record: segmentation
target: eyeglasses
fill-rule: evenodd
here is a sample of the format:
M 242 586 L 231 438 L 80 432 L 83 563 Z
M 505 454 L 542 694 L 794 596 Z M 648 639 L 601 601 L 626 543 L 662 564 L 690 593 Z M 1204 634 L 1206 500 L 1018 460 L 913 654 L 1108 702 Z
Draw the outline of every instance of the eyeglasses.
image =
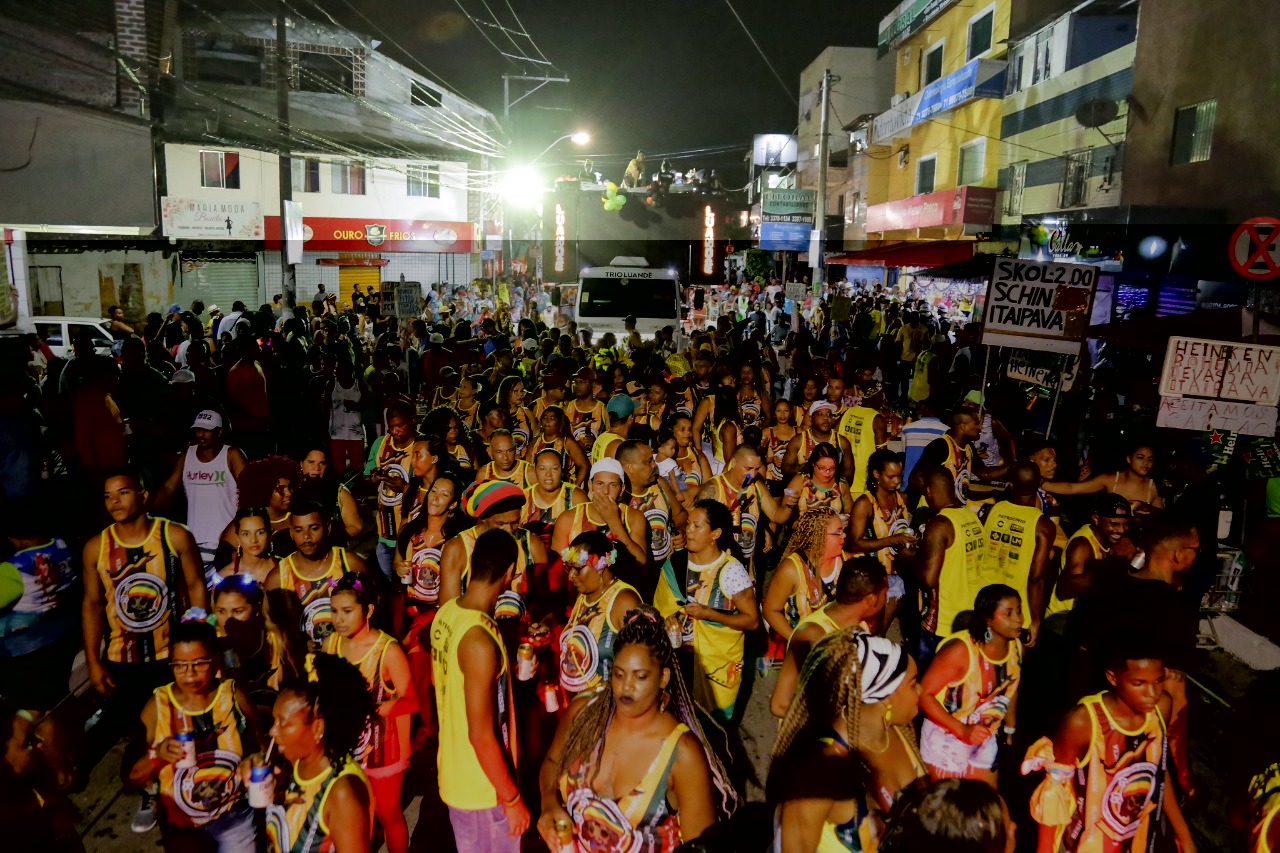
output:
M 278 494 L 282 495 L 286 493 L 292 493 L 294 490 L 293 484 L 279 484 L 274 487 L 273 491 Z
M 588 571 L 595 571 L 596 569 L 591 566 L 581 566 L 574 565 L 566 567 L 566 575 L 571 576 L 577 574 L 582 574 Z
M 178 661 L 169 663 L 170 668 L 176 673 L 181 672 L 186 672 L 203 673 L 208 671 L 212 664 L 212 659 L 199 659 L 192 661 Z

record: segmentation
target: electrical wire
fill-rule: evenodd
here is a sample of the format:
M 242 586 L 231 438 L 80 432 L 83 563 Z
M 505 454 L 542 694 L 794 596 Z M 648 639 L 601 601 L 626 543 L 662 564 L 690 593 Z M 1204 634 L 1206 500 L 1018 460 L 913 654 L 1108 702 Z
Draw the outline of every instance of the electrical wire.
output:
M 726 4 L 773 75 L 792 102 L 798 106 L 799 102 L 792 90 L 784 81 L 747 26 L 732 4 L 732 0 L 725 0 Z

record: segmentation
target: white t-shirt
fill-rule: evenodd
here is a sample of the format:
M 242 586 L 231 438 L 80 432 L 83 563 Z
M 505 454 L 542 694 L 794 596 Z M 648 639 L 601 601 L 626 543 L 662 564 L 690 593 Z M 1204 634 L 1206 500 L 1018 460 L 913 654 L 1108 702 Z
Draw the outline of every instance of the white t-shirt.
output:
M 722 571 L 720 577 L 720 585 L 727 597 L 732 598 L 748 589 L 754 587 L 754 582 L 742 563 L 732 558 Z M 690 560 L 689 565 L 695 571 L 699 571 L 707 567 Z

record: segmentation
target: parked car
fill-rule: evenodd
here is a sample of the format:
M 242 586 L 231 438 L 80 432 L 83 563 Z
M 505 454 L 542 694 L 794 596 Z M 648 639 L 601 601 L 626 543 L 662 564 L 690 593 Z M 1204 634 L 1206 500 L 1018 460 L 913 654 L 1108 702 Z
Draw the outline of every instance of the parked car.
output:
M 44 340 L 55 355 L 62 358 L 68 357 L 72 352 L 72 343 L 82 328 L 89 327 L 92 332 L 95 351 L 100 355 L 112 355 L 113 338 L 108 331 L 110 320 L 88 317 L 46 316 L 37 316 L 30 319 L 36 331 Z

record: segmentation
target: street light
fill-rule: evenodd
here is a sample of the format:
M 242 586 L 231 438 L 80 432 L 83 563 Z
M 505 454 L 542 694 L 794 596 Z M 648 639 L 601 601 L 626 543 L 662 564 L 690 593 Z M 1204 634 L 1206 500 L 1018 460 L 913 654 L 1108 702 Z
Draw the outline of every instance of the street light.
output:
M 582 131 L 578 131 L 560 137 L 555 140 L 531 161 L 535 163 L 548 153 L 558 144 L 566 139 L 570 140 L 577 145 L 583 145 L 590 141 L 589 133 Z
M 516 207 L 525 208 L 532 208 L 539 204 L 545 189 L 542 179 L 536 170 L 530 166 L 512 168 L 505 175 L 499 187 L 500 194 L 504 200 Z

